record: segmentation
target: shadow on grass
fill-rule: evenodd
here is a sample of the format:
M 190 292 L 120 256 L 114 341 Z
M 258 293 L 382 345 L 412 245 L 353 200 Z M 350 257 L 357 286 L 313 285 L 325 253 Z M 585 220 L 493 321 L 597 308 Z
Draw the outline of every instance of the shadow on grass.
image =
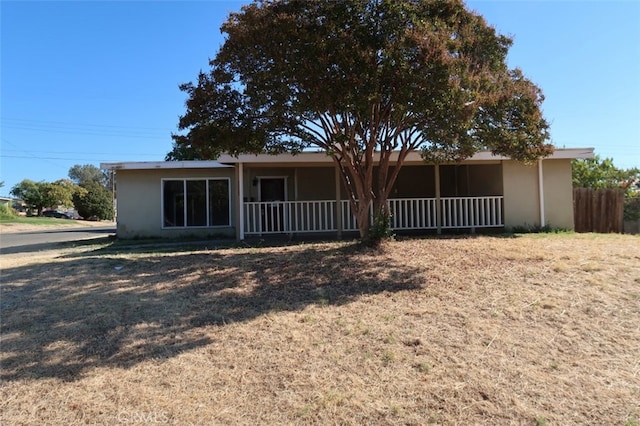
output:
M 149 359 L 167 358 L 208 344 L 218 328 L 234 322 L 249 321 L 266 313 L 300 310 L 311 304 L 327 305 L 348 303 L 364 295 L 416 289 L 422 284 L 419 271 L 387 259 L 383 251 L 375 252 L 358 245 L 326 244 L 205 251 L 124 255 L 92 252 L 81 257 L 60 258 L 53 262 L 5 269 L 2 273 L 3 284 L 0 305 L 2 314 L 0 355 L 3 380 L 59 378 L 65 380 L 76 380 L 92 367 L 128 367 Z

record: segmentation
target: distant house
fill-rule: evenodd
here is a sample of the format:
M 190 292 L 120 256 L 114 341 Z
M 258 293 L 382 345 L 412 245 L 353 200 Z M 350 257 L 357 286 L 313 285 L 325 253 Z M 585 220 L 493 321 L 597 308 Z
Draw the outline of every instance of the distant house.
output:
M 11 207 L 12 207 L 13 203 L 13 199 L 9 197 L 4 197 L 0 196 L 0 205 Z
M 357 232 L 357 226 L 337 170 L 330 157 L 321 152 L 299 154 L 222 156 L 216 161 L 138 162 L 102 163 L 101 168 L 115 171 L 117 186 L 117 233 L 120 238 L 198 236 L 225 236 L 240 239 L 253 236 L 320 233 L 339 235 Z M 480 152 L 462 163 L 438 165 L 424 163 L 418 153 L 411 153 L 400 172 L 389 200 L 393 228 L 397 231 L 440 231 L 453 229 L 508 228 L 518 226 L 551 226 L 573 230 L 571 159 L 593 157 L 593 148 L 579 149 L 557 149 L 553 155 L 531 166 L 486 152 Z

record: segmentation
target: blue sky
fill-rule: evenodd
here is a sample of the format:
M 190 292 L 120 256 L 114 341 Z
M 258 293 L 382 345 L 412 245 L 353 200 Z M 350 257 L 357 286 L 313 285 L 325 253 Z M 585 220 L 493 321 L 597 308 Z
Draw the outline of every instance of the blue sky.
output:
M 223 40 L 218 29 L 230 11 L 238 11 L 244 2 L 236 1 L 100 1 L 1 1 L 0 6 L 1 49 L 0 76 L 0 181 L 6 182 L 0 193 L 6 196 L 12 186 L 25 178 L 49 181 L 67 177 L 70 166 L 113 161 L 161 161 L 172 146 L 170 136 L 184 110 L 185 95 L 177 89 L 180 83 L 194 80 L 199 70 L 208 68 L 208 59 L 214 56 Z M 468 1 L 468 7 L 483 15 L 499 32 L 515 39 L 509 55 L 509 66 L 521 68 L 545 93 L 544 113 L 551 124 L 552 142 L 559 147 L 593 147 L 600 156 L 613 158 L 618 168 L 640 167 L 640 2 L 634 1 Z

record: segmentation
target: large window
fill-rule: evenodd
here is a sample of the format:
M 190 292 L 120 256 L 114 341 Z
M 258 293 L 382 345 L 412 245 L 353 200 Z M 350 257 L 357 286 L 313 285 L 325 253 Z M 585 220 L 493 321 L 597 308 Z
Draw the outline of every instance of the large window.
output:
M 230 226 L 230 188 L 229 179 L 184 179 L 174 180 L 166 179 L 162 181 L 163 217 L 163 227 L 205 227 Z

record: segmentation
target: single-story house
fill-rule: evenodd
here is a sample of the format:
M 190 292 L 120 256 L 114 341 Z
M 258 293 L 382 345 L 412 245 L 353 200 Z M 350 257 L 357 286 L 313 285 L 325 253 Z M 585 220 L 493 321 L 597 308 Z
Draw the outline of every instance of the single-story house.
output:
M 337 235 L 358 231 L 337 169 L 331 158 L 322 152 L 305 152 L 300 154 L 222 156 L 215 161 L 133 162 L 102 163 L 101 168 L 115 171 L 117 194 L 117 235 L 121 238 L 199 236 L 204 237 L 227 236 L 241 240 L 247 237 L 277 234 L 298 234 L 321 233 Z M 519 226 L 549 226 L 568 229 L 574 228 L 571 160 L 593 157 L 593 148 L 558 149 L 550 156 L 531 166 L 486 152 L 481 152 L 458 164 L 426 164 L 416 151 L 408 156 L 400 172 L 388 202 L 392 216 L 392 228 L 397 231 L 439 231 L 451 229 L 474 230 L 481 228 L 509 228 Z
M 12 207 L 13 203 L 14 200 L 12 199 L 13 198 L 0 196 L 0 205 L 3 205 L 8 207 Z

